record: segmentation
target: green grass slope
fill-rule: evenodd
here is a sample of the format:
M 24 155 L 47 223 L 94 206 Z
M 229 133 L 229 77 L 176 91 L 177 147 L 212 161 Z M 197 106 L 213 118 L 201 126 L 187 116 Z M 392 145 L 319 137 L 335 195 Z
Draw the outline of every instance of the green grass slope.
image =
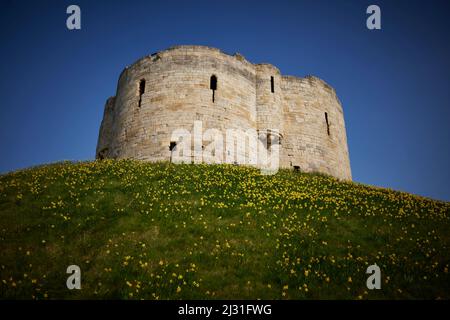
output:
M 83 163 L 61 163 L 37 167 L 0 176 L 0 299 L 71 299 L 75 298 L 166 299 L 371 299 L 450 298 L 450 277 L 448 272 L 450 261 L 450 204 L 395 191 L 339 181 L 326 176 L 296 173 L 283 170 L 272 176 L 261 175 L 258 169 L 226 165 L 178 165 L 109 160 Z M 73 263 L 81 268 L 81 290 L 68 290 L 66 286 L 66 268 Z M 376 263 L 381 269 L 382 290 L 368 290 L 366 268 Z

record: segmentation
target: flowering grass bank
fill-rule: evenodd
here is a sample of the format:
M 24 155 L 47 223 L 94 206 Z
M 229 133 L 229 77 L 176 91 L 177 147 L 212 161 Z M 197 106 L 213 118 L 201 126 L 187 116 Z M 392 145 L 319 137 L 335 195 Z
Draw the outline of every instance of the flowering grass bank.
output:
M 305 174 L 282 170 L 273 176 L 263 176 L 257 169 L 228 165 L 171 165 L 167 163 L 148 163 L 128 160 L 51 164 L 0 176 L 0 298 L 43 299 L 102 298 L 142 299 L 375 299 L 450 298 L 450 277 L 448 272 L 450 261 L 450 204 L 395 191 L 339 181 L 322 175 Z M 375 263 L 381 268 L 381 290 L 369 290 L 366 286 L 366 267 Z M 81 270 L 81 290 L 68 290 L 66 268 L 77 264 Z

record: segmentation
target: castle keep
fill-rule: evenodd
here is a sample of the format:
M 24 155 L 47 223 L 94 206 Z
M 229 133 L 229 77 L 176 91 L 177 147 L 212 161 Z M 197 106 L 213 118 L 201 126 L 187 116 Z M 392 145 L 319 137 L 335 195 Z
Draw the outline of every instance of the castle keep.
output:
M 177 142 L 173 141 L 172 133 L 180 127 L 192 132 L 195 121 L 201 121 L 203 130 L 214 128 L 224 132 L 228 129 L 243 130 L 254 129 L 270 142 L 274 135 L 279 146 L 279 167 L 308 172 L 321 172 L 346 180 L 351 180 L 351 173 L 343 111 L 334 89 L 317 77 L 309 76 L 303 78 L 281 75 L 277 68 L 269 64 L 252 64 L 239 54 L 228 55 L 215 48 L 200 46 L 178 46 L 145 57 L 124 69 L 119 78 L 116 95 L 107 100 L 98 140 L 96 158 L 129 158 L 153 161 L 170 160 Z

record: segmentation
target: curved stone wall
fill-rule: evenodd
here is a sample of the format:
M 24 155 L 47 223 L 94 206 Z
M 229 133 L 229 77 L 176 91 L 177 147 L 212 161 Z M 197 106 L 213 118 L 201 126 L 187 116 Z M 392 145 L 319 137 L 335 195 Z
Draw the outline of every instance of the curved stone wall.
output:
M 342 108 L 334 90 L 319 78 L 314 77 L 298 78 L 288 76 L 283 78 L 282 84 L 283 96 L 283 109 L 286 131 L 284 141 L 281 165 L 285 167 L 291 166 L 307 172 L 322 172 L 342 179 L 351 180 L 351 174 L 345 126 Z

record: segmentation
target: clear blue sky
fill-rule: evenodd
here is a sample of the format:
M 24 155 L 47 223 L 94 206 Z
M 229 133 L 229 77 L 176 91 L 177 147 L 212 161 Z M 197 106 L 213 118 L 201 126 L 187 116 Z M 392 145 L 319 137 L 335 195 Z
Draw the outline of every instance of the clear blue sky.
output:
M 192 44 L 213 46 L 230 53 L 239 52 L 253 63 L 269 62 L 279 67 L 283 74 L 301 76 L 312 74 L 325 80 L 335 88 L 344 108 L 353 177 L 355 181 L 392 188 L 450 201 L 449 137 L 450 101 L 450 1 L 282 1 L 169 1 L 56 1 L 0 1 L 0 173 L 34 165 L 67 159 L 74 160 L 93 159 L 105 100 L 114 95 L 119 74 L 123 68 L 143 56 L 178 44 Z M 82 30 L 69 32 L 66 27 L 66 7 L 77 3 L 82 9 Z M 382 31 L 369 31 L 366 27 L 366 7 L 377 3 L 382 9 Z

